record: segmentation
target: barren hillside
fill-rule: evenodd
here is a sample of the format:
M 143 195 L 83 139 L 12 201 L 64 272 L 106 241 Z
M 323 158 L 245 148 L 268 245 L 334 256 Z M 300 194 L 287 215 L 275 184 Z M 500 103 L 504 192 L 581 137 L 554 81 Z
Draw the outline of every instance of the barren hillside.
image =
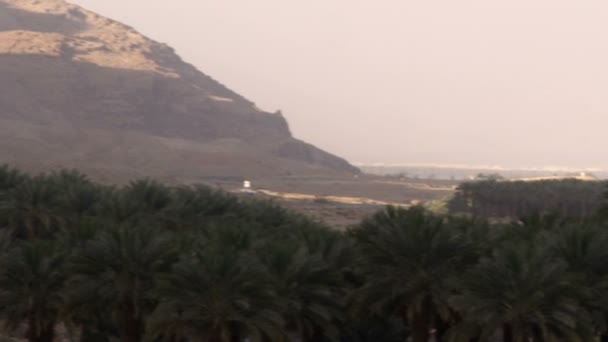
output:
M 61 0 L 0 0 L 0 147 L 0 163 L 7 162 L 37 170 L 53 167 L 76 167 L 104 177 L 128 178 L 146 175 L 181 181 L 188 181 L 207 176 L 246 177 L 299 174 L 351 174 L 359 171 L 344 160 L 293 138 L 283 116 L 262 111 L 251 102 L 181 60 L 170 47 L 146 38 L 131 28 Z

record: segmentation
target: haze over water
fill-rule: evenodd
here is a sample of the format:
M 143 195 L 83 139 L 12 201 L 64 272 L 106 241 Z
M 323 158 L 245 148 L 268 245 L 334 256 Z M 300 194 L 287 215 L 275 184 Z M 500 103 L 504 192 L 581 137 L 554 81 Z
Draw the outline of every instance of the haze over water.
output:
M 78 4 L 133 26 L 144 34 L 173 46 L 184 59 L 269 111 L 282 110 L 296 136 L 356 162 L 459 164 L 480 164 L 513 167 L 556 165 L 572 167 L 607 167 L 608 83 L 608 5 L 605 1 L 537 0 L 490 1 L 486 0 L 439 1 L 414 1 L 312 0 L 304 2 L 277 0 L 236 1 L 188 0 L 161 1 L 155 0 L 74 0 Z

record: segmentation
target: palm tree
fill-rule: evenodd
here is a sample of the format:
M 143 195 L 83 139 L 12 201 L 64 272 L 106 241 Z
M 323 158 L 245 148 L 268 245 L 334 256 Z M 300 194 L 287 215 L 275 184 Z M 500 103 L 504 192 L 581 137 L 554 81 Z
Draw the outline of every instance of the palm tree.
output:
M 140 211 L 139 203 L 133 200 L 129 197 L 124 189 L 109 188 L 102 192 L 102 197 L 98 206 L 97 212 L 97 216 L 101 217 L 117 225 L 126 224 L 131 224 L 136 221 L 136 217 L 140 214 L 139 209 Z
M 0 194 L 3 194 L 17 186 L 26 180 L 29 177 L 16 169 L 11 168 L 7 165 L 2 165 L 0 168 Z
M 450 229 L 442 218 L 431 215 L 418 207 L 408 209 L 389 207 L 384 211 L 380 212 L 364 222 L 352 232 L 359 249 L 360 256 L 359 263 L 365 279 L 365 284 L 355 291 L 353 303 L 359 311 L 370 311 L 377 314 L 388 313 L 399 315 L 410 327 L 413 342 L 427 342 L 433 327 L 439 328 L 439 336 L 443 332 L 442 328 L 453 319 L 447 300 L 451 292 L 447 279 L 462 270 L 468 261 L 475 260 L 468 255 L 475 251 L 466 237 L 455 230 Z
M 557 258 L 564 260 L 567 264 L 569 272 L 575 274 L 580 280 L 581 285 L 587 289 L 587 295 L 583 302 L 586 309 L 592 313 L 592 322 L 596 333 L 600 335 L 602 342 L 608 341 L 608 265 L 606 261 L 608 257 L 608 251 L 606 247 L 608 243 L 608 232 L 602 227 L 587 223 L 581 224 L 572 224 L 561 227 L 550 234 L 545 234 L 544 239 L 547 243 L 550 253 Z
M 163 223 L 170 228 L 175 230 L 180 229 L 194 229 L 223 222 L 238 220 L 244 207 L 235 196 L 204 186 L 180 187 L 173 190 L 171 203 L 164 209 Z
M 52 242 L 44 241 L 23 242 L 24 243 L 10 252 L 2 263 L 3 268 L 0 274 L 0 310 L 10 328 L 16 328 L 24 322 L 27 327 L 26 335 L 29 342 L 52 342 L 55 335 L 55 327 L 64 303 L 62 293 L 66 277 L 63 253 Z
M 27 179 L 8 191 L 0 206 L 4 214 L 8 221 L 8 225 L 18 237 L 30 239 L 37 238 L 50 238 L 62 228 L 64 223 L 64 218 L 58 209 L 58 198 L 59 192 L 57 186 L 48 176 L 41 175 L 36 177 Z
M 134 181 L 130 183 L 126 187 L 117 189 L 113 188 L 107 189 L 103 191 L 103 198 L 99 205 L 99 210 L 98 214 L 111 220 L 118 224 L 154 224 L 161 215 L 162 211 L 171 203 L 171 190 L 166 186 L 150 180 L 144 179 L 145 180 Z
M 300 243 L 282 240 L 278 240 L 263 246 L 258 254 L 271 275 L 275 288 L 276 293 L 285 303 L 283 314 L 285 318 L 287 330 L 298 335 L 303 342 L 319 341 L 323 338 L 330 340 L 336 340 L 339 336 L 340 331 L 339 324 L 344 321 L 343 307 L 340 299 L 343 295 L 341 274 L 339 269 L 332 268 L 330 263 L 326 262 L 322 254 L 312 253 Z
M 241 214 L 244 219 L 261 230 L 265 230 L 267 234 L 276 233 L 283 233 L 290 230 L 295 225 L 306 224 L 307 218 L 289 211 L 275 202 L 266 200 L 256 200 L 254 201 L 246 201 L 245 206 Z
M 504 342 L 550 341 L 589 341 L 589 328 L 583 325 L 590 320 L 589 314 L 580 306 L 580 299 L 583 298 L 582 288 L 576 284 L 568 272 L 566 264 L 560 260 L 553 258 L 544 250 L 528 242 L 513 242 L 495 250 L 492 256 L 484 259 L 477 265 L 462 276 L 460 293 L 452 297 L 450 302 L 463 316 L 464 320 L 449 332 L 452 341 L 468 341 L 473 337 L 479 337 L 483 342 L 502 332 Z
M 139 216 L 138 219 L 144 219 L 155 216 L 168 206 L 171 202 L 171 190 L 166 186 L 157 182 L 147 179 L 142 180 L 132 181 L 127 187 L 123 189 L 125 197 L 133 203 L 137 204 Z
M 174 259 L 173 245 L 169 235 L 156 229 L 140 227 L 124 227 L 102 231 L 71 260 L 70 269 L 73 275 L 69 282 L 69 307 L 78 312 L 93 312 L 102 307 L 108 308 L 112 313 L 112 318 L 119 332 L 121 340 L 125 342 L 134 342 L 141 341 L 145 330 L 145 318 L 153 309 L 156 303 L 151 293 L 159 274 L 168 270 Z
M 253 255 L 245 252 L 235 253 L 234 249 L 217 244 L 213 245 L 207 241 L 183 255 L 181 261 L 174 265 L 170 273 L 160 278 L 156 294 L 160 302 L 150 322 L 149 336 L 153 339 L 165 337 L 177 338 L 178 337 L 211 342 L 228 342 L 246 338 L 251 341 L 261 341 L 266 339 L 278 341 L 283 339 L 281 311 L 282 305 L 273 293 L 273 284 Z
M 403 322 L 398 318 L 389 318 L 382 316 L 371 315 L 362 319 L 357 319 L 353 317 L 346 321 L 343 328 L 346 332 L 342 334 L 340 341 L 345 342 L 402 342 L 407 340 L 408 333 L 403 325 Z
M 90 218 L 95 216 L 104 192 L 104 188 L 88 180 L 86 176 L 74 170 L 70 171 L 66 170 L 54 173 L 49 177 L 49 181 L 54 183 L 58 192 L 56 201 L 57 211 L 64 216 L 66 223 L 69 223 L 70 228 L 76 229 L 81 220 Z

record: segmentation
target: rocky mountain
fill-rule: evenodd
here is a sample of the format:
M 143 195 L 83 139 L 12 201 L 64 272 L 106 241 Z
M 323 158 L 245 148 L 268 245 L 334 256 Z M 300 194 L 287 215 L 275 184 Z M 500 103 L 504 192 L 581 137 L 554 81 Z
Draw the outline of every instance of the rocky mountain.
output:
M 147 38 L 127 26 L 61 0 L 0 0 L 0 163 L 9 163 L 38 170 L 59 167 L 76 167 L 102 176 L 127 178 L 145 175 L 181 181 L 193 181 L 206 176 L 229 177 L 254 177 L 297 174 L 306 175 L 322 173 L 358 173 L 357 169 L 344 160 L 294 138 L 282 114 L 264 112 L 253 103 L 183 61 L 170 47 Z

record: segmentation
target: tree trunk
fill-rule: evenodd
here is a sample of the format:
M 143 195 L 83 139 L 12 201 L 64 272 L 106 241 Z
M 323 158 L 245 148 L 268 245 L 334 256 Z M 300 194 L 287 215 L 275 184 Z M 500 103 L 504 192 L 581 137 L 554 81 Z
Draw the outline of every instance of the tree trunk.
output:
M 504 324 L 503 327 L 502 331 L 503 333 L 503 342 L 514 342 L 513 335 L 512 327 L 508 324 Z
M 50 322 L 46 324 L 40 324 L 36 318 L 34 314 L 30 314 L 28 318 L 28 326 L 26 335 L 28 342 L 53 342 L 55 334 L 55 326 L 54 322 Z
M 41 342 L 53 342 L 55 335 L 55 327 L 52 323 L 45 327 L 44 327 L 40 334 L 38 341 Z
M 314 342 L 321 341 L 323 340 L 323 336 L 322 331 L 318 330 L 320 329 L 315 329 L 313 333 L 309 335 L 303 334 L 302 333 L 301 340 L 303 342 Z
M 123 307 L 125 312 L 122 312 L 121 333 L 121 342 L 141 342 L 143 335 L 143 323 L 137 313 L 134 304 L 131 299 L 126 299 Z
M 206 341 L 209 342 L 224 342 L 222 336 L 222 332 L 220 328 L 211 328 L 208 332 Z
M 410 327 L 411 325 L 411 332 L 412 342 L 428 342 L 430 336 L 429 332 L 429 328 L 427 323 L 428 321 L 423 315 L 419 314 L 414 314 L 411 320 Z
M 451 322 L 447 321 L 444 320 L 439 317 L 436 318 L 435 327 L 435 340 L 436 342 L 440 342 L 444 341 L 444 337 L 445 333 L 449 330 L 451 326 Z
M 80 330 L 80 337 L 79 342 L 109 342 L 108 333 L 101 333 L 95 328 L 88 324 L 82 324 Z
M 412 314 L 410 325 L 411 331 L 412 342 L 428 342 L 430 337 L 429 329 L 430 307 L 430 298 L 426 297 L 424 300 L 420 311 Z
M 87 342 L 89 337 L 89 329 L 87 325 L 86 324 L 82 324 L 80 328 L 80 337 L 79 341 L 82 342 Z

